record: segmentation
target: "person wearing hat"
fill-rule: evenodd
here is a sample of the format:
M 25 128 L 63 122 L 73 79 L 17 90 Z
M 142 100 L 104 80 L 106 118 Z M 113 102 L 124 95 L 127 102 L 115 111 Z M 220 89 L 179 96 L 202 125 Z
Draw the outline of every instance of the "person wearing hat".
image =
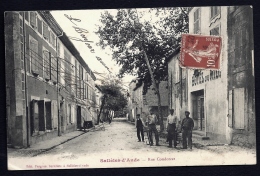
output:
M 153 141 L 152 134 L 153 133 L 155 134 L 156 144 L 156 146 L 160 146 L 159 143 L 159 136 L 158 132 L 156 128 L 156 123 L 157 119 L 155 114 L 153 112 L 151 108 L 150 111 L 150 116 L 149 114 L 147 119 L 148 121 L 148 125 L 151 143 L 150 145 L 152 146 L 153 145 Z
M 178 120 L 177 116 L 174 115 L 174 109 L 170 109 L 170 114 L 167 118 L 166 127 L 168 134 L 169 148 L 172 148 L 172 141 L 174 141 L 174 147 L 175 149 L 177 145 L 176 136 L 176 128 L 178 125 Z
M 186 116 L 182 121 L 181 126 L 182 132 L 182 136 L 183 142 L 182 140 L 183 145 L 183 149 L 187 149 L 187 138 L 188 140 L 188 145 L 191 150 L 192 148 L 192 131 L 194 126 L 194 122 L 192 118 L 189 117 L 190 113 L 189 111 L 185 111 L 185 116 Z
M 144 142 L 144 138 L 143 125 L 144 127 L 142 119 L 140 118 L 140 114 L 137 114 L 136 117 L 137 117 L 136 120 L 136 124 L 137 132 L 138 142 L 141 142 L 140 132 L 141 133 L 142 139 L 143 143 Z

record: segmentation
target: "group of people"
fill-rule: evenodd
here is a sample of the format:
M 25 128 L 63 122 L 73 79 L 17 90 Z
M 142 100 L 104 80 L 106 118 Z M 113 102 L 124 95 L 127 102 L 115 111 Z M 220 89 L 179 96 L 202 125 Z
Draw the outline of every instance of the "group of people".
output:
M 176 148 L 177 144 L 177 134 L 181 132 L 182 134 L 182 149 L 187 149 L 187 145 L 191 150 L 192 148 L 192 131 L 194 126 L 194 122 L 192 118 L 190 116 L 189 118 L 190 113 L 189 111 L 185 111 L 185 117 L 180 124 L 180 121 L 176 115 L 174 115 L 174 109 L 170 109 L 170 113 L 168 117 L 167 118 L 166 124 L 167 134 L 167 141 L 165 142 L 169 142 L 169 146 L 167 147 L 172 148 L 174 144 L 174 148 Z M 148 128 L 148 132 L 151 137 L 153 132 L 155 134 L 156 146 L 160 146 L 159 141 L 159 135 L 156 126 L 157 119 L 155 114 L 154 114 L 152 110 L 150 110 L 150 115 L 148 115 L 145 122 L 140 118 L 140 114 L 137 114 L 136 119 L 136 124 L 137 132 L 138 142 L 141 142 L 141 138 L 144 143 L 144 132 L 143 130 L 145 127 Z M 150 137 L 150 145 L 153 145 L 153 139 L 154 138 Z

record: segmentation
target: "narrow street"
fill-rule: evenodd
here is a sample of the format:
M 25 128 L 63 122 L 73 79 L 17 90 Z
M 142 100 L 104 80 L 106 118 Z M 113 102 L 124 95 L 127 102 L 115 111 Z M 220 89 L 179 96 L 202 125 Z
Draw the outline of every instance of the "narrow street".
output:
M 20 159 L 18 154 L 12 154 L 12 157 L 9 157 L 10 163 L 16 163 L 16 166 L 26 167 L 26 169 L 49 169 L 72 168 L 97 168 L 116 167 L 161 166 L 202 165 L 214 165 L 219 164 L 223 165 L 236 164 L 252 164 L 256 159 L 256 154 L 253 150 L 245 149 L 235 146 L 218 146 L 198 147 L 195 144 L 192 150 L 182 150 L 177 147 L 177 149 L 167 147 L 168 143 L 165 143 L 165 139 L 160 138 L 160 146 L 149 146 L 142 142 L 137 142 L 136 131 L 135 126 L 122 118 L 115 118 L 111 124 L 105 124 L 105 131 L 100 130 L 88 132 L 80 136 L 43 153 L 34 157 L 29 155 L 28 155 L 24 161 L 24 154 Z

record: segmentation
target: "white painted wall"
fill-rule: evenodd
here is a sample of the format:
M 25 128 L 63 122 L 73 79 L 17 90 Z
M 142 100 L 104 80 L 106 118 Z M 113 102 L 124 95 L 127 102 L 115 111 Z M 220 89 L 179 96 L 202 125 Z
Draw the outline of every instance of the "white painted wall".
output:
M 194 19 L 193 16 L 194 12 L 197 8 L 201 8 L 201 35 L 210 35 L 210 30 L 216 26 L 220 25 L 220 34 L 222 38 L 221 67 L 220 65 L 221 74 L 221 78 L 202 83 L 198 85 L 192 86 L 192 76 L 194 72 L 193 70 L 188 70 L 188 108 L 192 115 L 192 97 L 191 92 L 204 89 L 204 93 L 205 121 L 206 132 L 208 132 L 220 135 L 225 136 L 226 140 L 230 140 L 230 130 L 228 126 L 228 120 L 227 116 L 228 112 L 228 89 L 227 91 L 228 85 L 227 75 L 228 67 L 227 69 L 228 64 L 227 59 L 228 58 L 227 51 L 228 38 L 227 33 L 227 7 L 223 6 L 220 11 L 220 15 L 215 18 L 216 19 L 210 20 L 210 7 L 197 7 L 192 9 L 189 14 L 189 31 L 193 32 L 193 23 Z M 203 70 L 203 75 L 209 75 L 210 71 L 208 70 Z

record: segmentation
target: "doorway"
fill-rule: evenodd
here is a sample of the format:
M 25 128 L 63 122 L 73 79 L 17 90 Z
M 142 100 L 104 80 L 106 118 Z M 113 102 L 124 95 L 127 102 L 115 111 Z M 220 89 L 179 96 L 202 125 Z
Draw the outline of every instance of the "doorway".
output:
M 79 106 L 77 106 L 77 129 L 81 130 L 81 122 L 82 124 L 81 117 L 81 107 Z
M 205 130 L 205 123 L 204 106 L 204 91 L 202 90 L 200 90 L 192 93 L 193 97 L 192 104 L 192 117 L 197 125 L 195 125 L 195 129 L 197 127 L 198 130 L 203 131 Z

